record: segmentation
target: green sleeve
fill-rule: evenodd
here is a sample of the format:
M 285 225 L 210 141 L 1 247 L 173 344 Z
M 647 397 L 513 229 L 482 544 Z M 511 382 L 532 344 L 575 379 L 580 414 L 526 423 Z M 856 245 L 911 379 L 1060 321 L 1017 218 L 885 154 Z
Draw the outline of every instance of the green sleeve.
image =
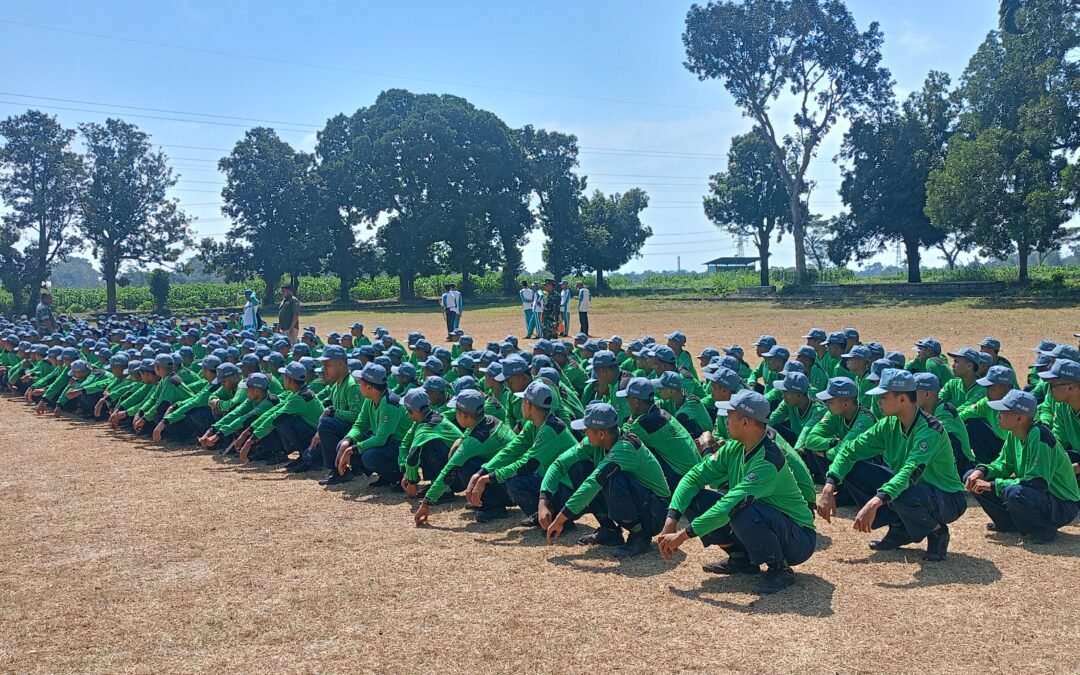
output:
M 373 427 L 371 436 L 356 444 L 356 450 L 361 451 L 380 446 L 386 445 L 395 434 L 401 422 L 401 416 L 406 414 L 404 406 L 400 405 L 393 405 L 387 402 L 384 397 L 380 405 L 375 408 L 372 423 Z
M 691 536 L 705 535 L 730 523 L 731 509 L 741 504 L 767 497 L 773 493 L 779 470 L 769 461 L 755 461 L 741 480 L 729 488 L 722 498 L 700 516 L 692 521 L 686 533 Z
M 425 494 L 424 500 L 429 503 L 436 503 L 446 491 L 449 476 L 471 459 L 483 453 L 483 445 L 467 435 L 461 441 L 456 451 L 451 452 L 446 464 L 432 483 Z
M 524 454 L 508 464 L 492 472 L 494 480 L 500 483 L 504 483 L 515 475 L 526 466 L 531 458 L 542 453 L 556 441 L 556 435 L 549 425 L 544 424 L 537 432 L 531 445 Z
M 1051 392 L 1047 391 L 1043 400 L 1039 403 L 1035 420 L 1036 424 L 1042 424 L 1053 427 L 1055 437 L 1060 438 L 1057 433 L 1057 427 L 1058 423 L 1055 417 L 1055 404 Z
M 886 430 L 887 423 L 884 419 L 851 441 L 843 443 L 836 448 L 836 453 L 827 472 L 828 476 L 842 481 L 850 471 L 856 462 L 881 455 L 886 449 L 888 440 Z
M 683 514 L 700 491 L 710 484 L 717 485 L 726 482 L 727 471 L 725 466 L 720 460 L 721 449 L 707 455 L 681 478 L 673 493 L 670 503 L 668 516 L 678 519 Z
M 139 410 L 139 406 L 149 397 L 154 393 L 155 386 L 143 383 L 141 387 L 131 392 L 125 399 L 121 401 L 120 405 L 128 415 L 135 415 Z
M 335 404 L 335 409 L 334 413 L 335 417 L 347 423 L 355 423 L 361 412 L 363 398 L 360 393 L 359 386 L 346 386 L 346 395 L 347 409 L 340 409 Z
M 637 466 L 638 460 L 632 453 L 632 447 L 629 443 L 621 442 L 615 445 L 610 452 L 606 454 L 596 466 L 594 470 L 574 492 L 567 501 L 562 511 L 566 516 L 574 518 L 578 517 L 599 494 L 602 488 L 601 478 L 610 476 L 616 468 L 631 470 Z
M 530 421 L 526 421 L 521 431 L 515 435 L 514 439 L 498 452 L 482 466 L 482 470 L 489 472 L 495 471 L 517 460 L 531 447 L 535 439 L 537 432 L 535 425 Z
M 897 498 L 911 485 L 918 482 L 918 473 L 929 464 L 936 454 L 943 449 L 944 432 L 936 431 L 928 426 L 923 425 L 916 431 L 914 439 L 910 439 L 910 449 L 900 467 L 894 467 L 894 476 L 879 488 L 878 492 L 887 495 L 890 500 Z M 949 451 L 951 457 L 951 445 Z
M 591 447 L 586 439 L 560 454 L 547 469 L 541 483 L 540 491 L 542 496 L 549 497 L 556 492 L 567 476 L 569 469 L 577 462 L 591 458 Z
M 244 402 L 232 410 L 221 419 L 214 423 L 213 427 L 223 435 L 228 435 L 238 430 L 249 412 L 253 409 L 254 405 L 251 401 L 245 398 Z
M 43 394 L 44 399 L 49 402 L 55 403 L 60 395 L 70 382 L 70 378 L 58 376 L 59 377 L 54 378 Z
M 983 471 L 987 481 L 995 482 L 995 492 L 1000 492 L 1008 483 L 1002 485 L 999 489 L 996 482 L 1013 478 L 1017 471 L 1015 464 L 1015 449 L 1012 445 L 1018 441 L 1015 436 L 1010 433 L 1004 444 L 1000 453 L 994 461 L 977 467 Z
M 415 457 L 415 464 L 408 461 L 409 453 L 417 433 L 419 423 L 414 422 L 406 433 L 399 447 L 398 463 L 400 467 L 405 467 L 404 475 L 411 482 L 417 482 L 419 479 L 419 465 L 420 457 L 418 453 Z
M 167 414 L 164 419 L 171 424 L 176 423 L 184 419 L 188 413 L 197 408 L 207 406 L 211 394 L 209 386 L 196 395 L 189 398 L 176 406 L 173 411 Z
M 786 401 L 782 401 L 770 415 L 768 421 L 769 426 L 775 426 L 787 421 L 788 406 Z
M 835 446 L 833 442 L 839 440 L 842 429 L 842 418 L 828 413 L 814 425 L 808 426 L 798 440 L 799 448 L 820 453 L 826 453 Z
M 1040 480 L 1048 487 L 1054 482 L 1054 470 L 1056 463 L 1055 453 L 1060 451 L 1044 442 L 1039 437 L 1039 429 L 1033 428 L 1028 434 L 1036 436 L 1028 440 L 1023 450 L 1024 454 L 1025 466 L 1021 467 L 1014 467 L 1015 477 L 1004 476 L 994 480 L 994 492 L 999 495 L 1007 486 L 1023 482 L 1028 483 Z M 1000 455 L 1005 455 L 1004 450 Z
M 290 395 L 280 399 L 276 405 L 273 405 L 267 410 L 258 416 L 250 425 L 253 437 L 258 440 L 265 438 L 274 430 L 274 424 L 278 417 L 284 414 L 294 397 Z
M 247 400 L 245 391 L 238 388 L 229 399 L 220 399 L 218 407 L 222 413 L 228 413 L 238 406 L 243 405 Z M 228 392 L 222 389 L 222 393 L 226 393 Z
M 110 373 L 106 373 L 96 378 L 91 382 L 82 384 L 82 393 L 90 395 L 104 392 L 108 388 L 109 388 L 117 381 Z
M 976 418 L 986 418 L 989 408 L 987 404 L 987 399 L 982 399 L 974 403 L 963 406 L 958 411 L 957 416 L 961 421 L 966 422 L 971 419 Z

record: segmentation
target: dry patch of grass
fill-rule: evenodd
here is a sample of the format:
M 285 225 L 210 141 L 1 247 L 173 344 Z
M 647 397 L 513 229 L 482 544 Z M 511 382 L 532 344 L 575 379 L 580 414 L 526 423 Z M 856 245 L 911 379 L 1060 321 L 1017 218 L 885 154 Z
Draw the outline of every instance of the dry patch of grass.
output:
M 0 399 L 0 514 L 0 670 L 25 672 L 298 671 L 474 671 L 565 672 L 597 669 L 726 672 L 941 672 L 1074 670 L 1073 632 L 1080 601 L 1070 581 L 1080 575 L 1080 529 L 1070 525 L 1052 546 L 1026 548 L 1010 537 L 985 535 L 983 514 L 974 504 L 953 530 L 952 553 L 946 563 L 924 564 L 917 549 L 881 554 L 867 550 L 867 537 L 852 530 L 850 509 L 834 524 L 819 523 L 820 551 L 799 570 L 799 584 L 776 597 L 751 596 L 749 580 L 709 577 L 699 566 L 723 555 L 691 541 L 675 565 L 653 554 L 621 563 L 567 541 L 546 547 L 540 534 L 503 524 L 477 525 L 459 502 L 437 508 L 430 528 L 415 529 L 407 501 L 356 481 L 331 491 L 317 487 L 313 474 L 299 478 L 259 466 L 241 467 L 189 449 L 165 449 L 80 422 L 37 418 L 22 402 Z M 975 310 L 961 303 L 920 307 L 798 310 L 765 305 L 596 300 L 595 334 L 631 336 L 680 328 L 690 336 L 691 348 L 750 340 L 767 331 L 792 347 L 807 328 L 857 326 L 867 339 L 907 352 L 914 339 L 933 334 L 953 348 L 994 333 L 1020 368 L 1031 362 L 1026 350 L 1041 337 L 1071 337 L 1073 310 Z M 374 316 L 331 314 L 311 317 L 323 333 L 361 321 L 384 324 L 401 338 L 414 326 L 438 338 L 438 314 L 397 313 Z M 466 312 L 464 325 L 480 342 L 521 331 L 518 311 L 508 308 Z

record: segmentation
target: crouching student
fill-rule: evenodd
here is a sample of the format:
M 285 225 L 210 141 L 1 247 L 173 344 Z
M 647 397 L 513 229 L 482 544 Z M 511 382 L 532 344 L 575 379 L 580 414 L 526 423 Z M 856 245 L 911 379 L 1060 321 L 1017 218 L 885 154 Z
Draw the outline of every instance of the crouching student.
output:
M 422 478 L 431 482 L 441 473 L 448 461 L 452 449 L 461 438 L 461 432 L 452 419 L 433 407 L 428 394 L 423 388 L 415 388 L 408 391 L 402 399 L 408 417 L 412 423 L 401 444 L 398 459 L 403 475 L 397 488 L 413 498 L 419 496 L 419 482 Z
M 999 413 L 999 426 L 1007 433 L 1001 453 L 993 462 L 980 464 L 965 475 L 965 485 L 992 521 L 986 525 L 989 531 L 1016 532 L 1034 543 L 1048 543 L 1056 537 L 1059 528 L 1072 522 L 1080 509 L 1080 493 L 1070 460 L 1047 426 L 1033 422 L 1039 404 L 1032 394 L 1015 389 L 999 400 L 991 401 L 988 405 Z
M 949 437 L 959 476 L 963 476 L 971 467 L 975 459 L 970 444 L 966 425 L 958 416 L 958 410 L 951 404 L 941 400 L 939 394 L 941 387 L 938 376 L 930 372 L 916 372 L 914 376 L 917 394 L 917 403 L 922 410 L 940 421 Z
M 617 396 L 626 398 L 632 416 L 624 427 L 627 434 L 640 440 L 658 460 L 670 490 L 675 488 L 682 476 L 702 459 L 694 440 L 678 421 L 655 403 L 653 381 L 643 378 L 632 378 L 624 390 L 618 392 Z M 671 374 L 680 377 L 676 372 Z
M 246 462 L 250 459 L 261 459 L 269 463 L 280 463 L 286 461 L 293 450 L 302 452 L 309 446 L 324 409 L 322 403 L 307 386 L 308 369 L 300 362 L 292 362 L 278 370 L 283 377 L 283 392 L 277 404 L 255 419 L 244 433 L 243 442 L 239 453 L 241 461 Z
M 144 402 L 139 408 L 132 422 L 133 431 L 137 434 L 141 434 L 151 432 L 163 418 L 170 407 L 193 396 L 193 393 L 174 372 L 175 363 L 171 355 L 165 354 L 159 354 L 155 359 L 153 371 L 158 383 L 155 388 L 146 398 Z
M 662 529 L 670 493 L 663 471 L 653 453 L 636 437 L 619 429 L 619 414 L 610 404 L 595 402 L 587 406 L 584 418 L 573 422 L 574 428 L 585 433 L 586 439 L 557 458 L 546 471 L 542 484 L 538 508 L 538 521 L 545 526 L 549 544 L 559 537 L 567 523 L 575 520 L 588 510 L 593 510 L 602 527 L 594 535 L 583 539 L 582 543 L 615 546 L 612 552 L 616 558 L 628 558 L 648 552 L 652 538 Z M 563 501 L 557 498 L 560 486 L 572 467 L 588 461 L 595 467 L 590 475 Z M 623 530 L 629 535 L 624 543 Z
M 206 448 L 212 448 L 227 440 L 229 442 L 219 451 L 223 454 L 237 451 L 235 444 L 239 433 L 252 421 L 278 403 L 278 399 L 269 393 L 270 377 L 264 373 L 256 372 L 247 376 L 241 393 L 245 396 L 245 400 L 239 405 L 231 410 L 211 426 L 199 443 Z M 226 365 L 219 366 L 219 379 Z M 232 377 L 232 371 L 227 371 Z
M 877 420 L 869 408 L 861 407 L 858 402 L 858 387 L 854 381 L 846 377 L 835 377 L 830 379 L 826 390 L 818 393 L 815 398 L 824 402 L 828 412 L 814 424 L 804 426 L 795 444 L 816 482 L 824 484 L 826 470 L 833 459 L 840 444 L 857 437 L 875 424 Z
M 789 444 L 796 445 L 803 429 L 812 427 L 828 413 L 826 406 L 819 401 L 810 399 L 811 384 L 806 374 L 795 372 L 787 372 L 782 380 L 773 383 L 774 390 L 782 393 L 782 400 L 769 417 L 769 425 Z M 826 379 L 822 389 L 827 389 L 828 383 Z
M 658 391 L 659 398 L 673 411 L 672 416 L 688 433 L 692 439 L 696 440 L 713 427 L 713 422 L 700 397 L 684 392 L 683 378 L 679 373 L 672 371 L 667 371 L 662 374 L 658 380 L 653 382 Z
M 506 516 L 506 503 L 516 504 L 527 516 L 521 525 L 531 527 L 540 524 L 537 508 L 544 478 L 548 468 L 563 452 L 575 446 L 577 442 L 567 425 L 558 417 L 554 408 L 556 398 L 551 386 L 536 380 L 514 396 L 520 401 L 520 416 L 523 423 L 521 431 L 514 440 L 481 466 L 480 470 L 471 477 L 466 492 L 466 497 L 472 505 L 482 509 L 477 518 L 480 523 Z M 572 490 L 573 484 L 568 476 L 563 482 L 565 487 Z M 580 468 L 575 474 L 584 480 L 585 470 Z M 494 489 L 498 492 L 490 497 L 487 493 Z
M 377 364 L 369 363 L 361 370 L 352 372 L 353 378 L 359 381 L 360 392 L 365 401 L 364 408 L 337 447 L 335 459 L 331 460 L 336 467 L 336 473 L 320 483 L 328 486 L 351 480 L 354 473 L 362 473 L 367 476 L 378 474 L 379 478 L 370 485 L 375 487 L 398 486 L 403 476 L 403 462 L 398 463 L 402 442 L 412 423 L 399 397 L 388 390 L 386 382 L 388 370 Z M 351 459 L 354 453 L 358 456 L 357 466 L 353 467 Z
M 485 397 L 480 391 L 466 390 L 457 395 L 450 402 L 455 412 L 458 425 L 464 430 L 462 437 L 455 443 L 445 464 L 428 488 L 414 516 L 414 521 L 417 526 L 426 524 L 432 509 L 447 492 L 460 493 L 467 489 L 470 477 L 479 471 L 480 467 L 514 439 L 514 434 L 508 423 L 485 413 Z M 510 500 L 504 498 L 499 504 L 492 496 L 499 491 L 491 490 L 488 499 L 484 499 L 479 513 L 484 513 L 484 509 L 504 509 Z M 408 467 L 405 480 L 415 480 Z M 482 519 L 478 513 L 478 519 L 487 520 L 485 515 Z
M 860 509 L 853 528 L 866 533 L 888 525 L 888 532 L 883 538 L 869 543 L 872 550 L 891 550 L 927 539 L 927 550 L 923 560 L 940 561 L 945 559 L 950 538 L 949 525 L 963 514 L 967 506 L 963 485 L 958 478 L 951 444 L 941 422 L 918 408 L 914 376 L 908 371 L 889 369 L 882 372 L 879 386 L 867 393 L 879 397 L 883 418 L 868 431 L 840 445 L 828 470 L 826 482 L 818 501 L 818 513 L 829 522 L 836 513 L 834 494 L 841 483 Z M 884 463 L 869 462 L 879 456 Z
M 199 445 L 206 449 L 214 449 L 223 438 L 212 425 L 218 419 L 222 419 L 234 409 L 246 401 L 246 391 L 240 388 L 241 376 L 239 368 L 233 363 L 226 361 L 217 366 L 215 373 L 215 379 L 211 381 L 210 385 L 217 388 L 211 393 L 209 404 L 214 417 L 210 421 L 210 425 L 198 438 Z
M 217 371 L 221 363 L 220 357 L 206 356 L 200 363 L 200 374 L 206 386 L 199 387 L 194 396 L 170 408 L 155 428 L 152 435 L 153 440 L 159 442 L 165 439 L 183 441 L 193 438 L 198 439 L 210 428 L 214 421 L 214 415 L 209 404 L 210 398 L 220 392 L 220 387 L 213 384 L 217 377 Z
M 730 438 L 683 477 L 673 494 L 663 530 L 658 540 L 661 553 L 669 561 L 677 549 L 689 539 L 700 537 L 704 546 L 718 545 L 728 553 L 728 559 L 720 563 L 705 566 L 705 571 L 722 574 L 760 574 L 762 563 L 767 566 L 766 573 L 753 589 L 760 594 L 772 594 L 795 583 L 794 566 L 809 560 L 816 547 L 814 517 L 787 461 L 787 456 L 768 432 L 767 421 L 771 413 L 769 401 L 761 394 L 746 389 L 719 405 L 720 414 L 726 415 Z M 684 514 L 690 522 L 687 527 L 678 530 L 678 521 Z M 708 489 L 707 485 L 728 486 L 724 492 Z

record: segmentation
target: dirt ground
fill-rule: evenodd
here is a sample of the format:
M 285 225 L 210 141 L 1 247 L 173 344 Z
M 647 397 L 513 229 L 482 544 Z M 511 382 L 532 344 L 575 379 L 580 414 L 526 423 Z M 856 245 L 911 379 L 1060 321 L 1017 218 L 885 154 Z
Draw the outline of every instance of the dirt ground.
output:
M 20 401 L 4 399 L 0 409 L 0 670 L 15 672 L 345 672 L 562 672 L 639 670 L 722 672 L 1075 672 L 1080 532 L 1073 524 L 1050 546 L 1026 547 L 1012 537 L 986 535 L 982 512 L 973 504 L 953 529 L 951 554 L 945 563 L 922 563 L 920 549 L 872 554 L 866 536 L 853 531 L 851 509 L 831 524 L 819 522 L 819 551 L 799 569 L 799 584 L 775 597 L 750 595 L 750 580 L 706 576 L 699 566 L 723 555 L 689 541 L 676 563 L 664 562 L 656 552 L 622 563 L 566 540 L 548 548 L 540 533 L 502 524 L 477 525 L 459 502 L 437 508 L 427 529 L 413 528 L 409 502 L 357 480 L 330 491 L 315 485 L 315 472 L 299 478 L 259 465 L 246 468 L 191 449 L 161 447 L 76 421 L 37 417 Z M 594 334 L 631 336 L 683 329 L 692 349 L 740 341 L 745 347 L 763 332 L 794 348 L 807 328 L 856 326 L 869 339 L 907 353 L 916 338 L 933 334 L 952 349 L 996 334 L 1018 368 L 1032 362 L 1030 348 L 1042 337 L 1073 340 L 1075 309 L 985 309 L 964 303 L 841 309 L 782 307 L 776 305 L 595 300 Z M 359 319 L 372 328 L 380 322 L 401 338 L 413 327 L 439 338 L 437 313 L 369 315 L 327 314 L 310 318 L 323 334 Z M 466 311 L 464 327 L 481 343 L 521 330 L 520 312 L 507 308 Z

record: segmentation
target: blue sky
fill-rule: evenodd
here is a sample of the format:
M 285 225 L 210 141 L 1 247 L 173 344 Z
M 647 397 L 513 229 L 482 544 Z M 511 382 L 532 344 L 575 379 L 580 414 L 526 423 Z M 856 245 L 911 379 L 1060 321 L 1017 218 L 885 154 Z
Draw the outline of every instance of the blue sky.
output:
M 219 209 L 221 179 L 214 164 L 256 120 L 274 120 L 284 139 L 305 150 L 314 147 L 315 132 L 329 116 L 370 104 L 381 90 L 393 87 L 463 96 L 515 127 L 527 124 L 577 134 L 581 148 L 581 170 L 592 187 L 611 193 L 637 186 L 648 190 L 652 203 L 643 217 L 656 234 L 625 270 L 700 269 L 705 259 L 735 253 L 735 243 L 706 219 L 700 206 L 709 175 L 723 168 L 730 138 L 751 128 L 718 81 L 700 82 L 683 67 L 682 29 L 689 3 L 594 0 L 587 2 L 324 2 L 307 4 L 280 1 L 89 2 L 41 0 L 7 4 L 0 10 L 0 58 L 8 65 L 0 77 L 0 116 L 37 106 L 69 125 L 120 115 L 140 125 L 169 154 L 182 179 L 175 193 L 186 210 L 197 217 L 198 234 L 220 237 L 229 226 Z M 884 64 L 892 71 L 900 97 L 919 87 L 930 69 L 947 71 L 956 80 L 979 43 L 996 24 L 996 2 L 969 0 L 886 2 L 878 0 L 848 0 L 848 5 L 861 27 L 878 20 L 885 35 Z M 839 211 L 839 171 L 832 161 L 840 145 L 842 127 L 831 133 L 809 173 L 818 184 L 810 208 L 827 216 Z M 792 265 L 794 249 L 788 236 L 774 251 L 773 265 Z M 535 234 L 526 251 L 526 267 L 540 268 L 540 237 Z M 209 114 L 215 117 L 126 109 L 120 106 Z M 878 257 L 893 262 L 895 252 Z

